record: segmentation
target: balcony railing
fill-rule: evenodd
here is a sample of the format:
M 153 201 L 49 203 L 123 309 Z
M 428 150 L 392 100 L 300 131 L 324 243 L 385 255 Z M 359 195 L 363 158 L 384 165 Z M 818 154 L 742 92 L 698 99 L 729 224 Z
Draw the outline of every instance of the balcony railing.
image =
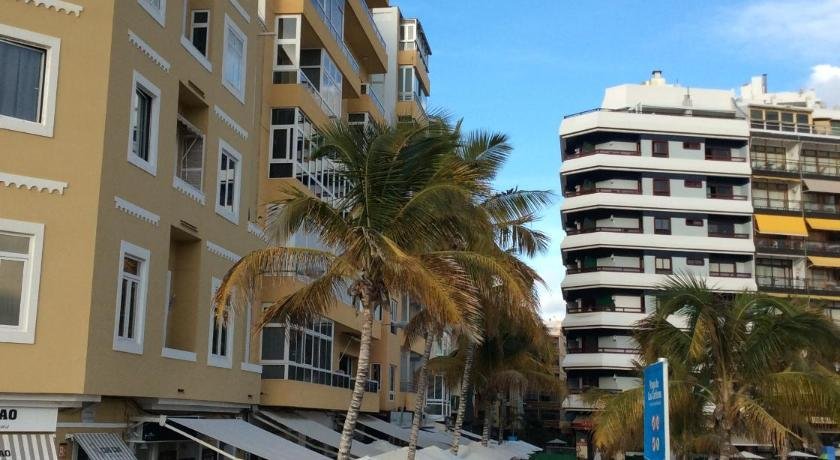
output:
M 569 274 L 575 274 L 595 272 L 612 272 L 635 273 L 641 273 L 644 271 L 644 267 L 632 267 L 610 266 L 594 266 L 592 267 L 567 267 L 566 272 Z
M 365 0 L 356 0 L 360 5 L 362 10 L 364 10 L 366 14 L 366 17 L 372 29 L 376 35 L 377 39 L 383 48 L 384 49 L 386 48 L 386 44 L 384 39 L 381 34 L 376 25 L 370 9 L 367 6 Z
M 376 94 L 370 86 L 370 84 L 363 84 L 361 88 L 362 89 L 362 93 L 368 95 L 373 102 L 380 111 L 383 116 L 387 118 L 389 114 L 385 110 L 384 106 Z
M 707 191 L 707 198 L 712 199 L 738 200 L 747 200 L 749 196 L 742 194 L 737 194 L 726 192 L 713 192 Z
M 840 254 L 840 242 L 807 241 L 805 241 L 804 244 L 806 251 L 812 253 Z
M 829 291 L 834 292 L 840 289 L 840 280 L 803 279 L 795 278 L 764 276 L 757 276 L 756 280 L 759 287 L 774 289 L 801 291 Z
M 833 177 L 840 177 L 840 161 L 833 159 L 822 159 L 810 157 L 804 157 L 797 160 L 790 159 L 770 158 L 753 153 L 751 164 L 753 169 L 762 171 L 779 172 L 794 174 L 802 173 L 808 175 L 813 175 Z
M 821 135 L 840 136 L 840 129 L 828 126 L 818 126 L 810 124 L 796 123 L 776 121 L 760 120 L 750 120 L 751 129 L 757 129 L 771 131 L 776 131 L 803 134 L 812 134 Z
M 772 238 L 762 237 L 756 237 L 755 242 L 756 248 L 763 250 L 780 251 L 789 251 L 802 252 L 804 249 L 804 241 L 800 239 L 795 240 L 791 239 Z
M 731 149 L 707 149 L 705 155 L 705 159 L 711 161 L 719 161 L 742 162 L 746 162 L 746 157 L 742 156 L 733 156 Z
M 637 195 L 642 193 L 640 188 L 633 189 L 623 188 L 599 187 L 590 187 L 586 188 L 582 188 L 577 190 L 570 190 L 564 191 L 564 197 L 571 197 L 590 194 L 599 193 L 633 194 Z
M 800 166 L 803 174 L 808 175 L 817 175 L 833 177 L 840 177 L 840 161 L 833 159 L 828 159 L 822 160 L 815 158 L 802 158 Z
M 834 203 L 825 203 L 809 202 L 807 201 L 802 203 L 806 211 L 818 213 L 834 214 L 838 214 L 838 205 Z
M 638 313 L 644 313 L 644 309 L 642 306 L 636 307 L 624 307 L 616 306 L 611 304 L 607 305 L 584 304 L 579 306 L 573 303 L 568 303 L 566 309 L 567 313 L 577 313 L 600 312 Z
M 326 13 L 318 2 L 314 0 L 311 1 L 322 20 L 324 24 L 334 37 L 342 52 L 345 56 L 354 70 L 356 74 L 360 73 L 360 68 L 357 61 L 350 51 L 345 42 L 340 31 L 332 27 L 331 23 Z
M 773 159 L 762 157 L 752 157 L 751 164 L 752 168 L 756 170 L 776 172 L 797 173 L 800 171 L 800 161 L 781 159 Z
M 638 348 L 610 347 L 593 347 L 573 348 L 571 347 L 567 349 L 567 354 L 594 353 L 607 353 L 630 354 L 638 354 Z
M 798 200 L 791 200 L 783 198 L 779 199 L 758 197 L 753 197 L 753 208 L 796 212 L 802 210 L 802 203 Z
M 309 367 L 290 364 L 282 365 L 264 364 L 263 379 L 277 379 L 290 380 L 323 385 L 347 389 L 352 389 L 355 384 L 355 378 L 344 374 L 329 371 L 314 369 Z M 379 382 L 370 380 L 365 384 L 365 391 L 375 393 L 379 391 Z
M 723 271 L 710 271 L 709 274 L 710 277 L 715 277 L 736 278 L 752 278 L 752 274 L 743 272 Z
M 640 228 L 615 227 L 607 226 L 594 226 L 596 227 L 583 228 L 579 229 L 575 228 L 570 228 L 566 229 L 567 235 L 574 235 L 592 233 L 600 232 L 623 233 L 642 233 L 642 229 Z
M 642 154 L 637 150 L 627 150 L 605 149 L 595 149 L 589 150 L 575 151 L 571 153 L 566 154 L 566 159 L 572 159 L 599 154 L 613 155 L 626 156 L 639 156 Z
M 748 239 L 750 235 L 749 233 L 741 233 L 732 231 L 724 230 L 712 230 L 710 226 L 708 233 L 709 237 L 734 238 L 741 239 Z
M 314 97 L 324 111 L 334 118 L 338 116 L 331 106 L 327 102 L 324 98 L 320 93 L 316 87 L 309 79 L 302 70 L 298 72 L 299 76 L 299 83 L 305 87 Z

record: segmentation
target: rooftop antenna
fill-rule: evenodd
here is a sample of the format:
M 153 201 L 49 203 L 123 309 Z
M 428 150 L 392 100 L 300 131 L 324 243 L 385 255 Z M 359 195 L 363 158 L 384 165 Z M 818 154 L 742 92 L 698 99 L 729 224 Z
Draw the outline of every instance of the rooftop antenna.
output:
M 686 92 L 684 96 L 682 104 L 687 107 L 691 107 L 692 105 L 692 101 L 690 93 L 690 87 L 686 87 Z

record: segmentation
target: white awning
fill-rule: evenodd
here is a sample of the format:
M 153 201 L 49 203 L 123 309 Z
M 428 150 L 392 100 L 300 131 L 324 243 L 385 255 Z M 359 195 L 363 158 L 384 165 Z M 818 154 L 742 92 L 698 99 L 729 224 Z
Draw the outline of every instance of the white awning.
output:
M 803 179 L 808 192 L 831 193 L 835 194 L 840 192 L 840 184 L 836 181 L 813 179 L 805 178 L 807 179 Z
M 369 415 L 361 415 L 358 419 L 358 423 L 385 434 L 391 437 L 399 439 L 405 442 L 409 442 L 410 430 L 403 428 L 391 423 L 386 422 Z M 434 445 L 444 448 L 448 448 L 452 438 L 443 433 L 438 432 L 432 433 L 419 429 L 417 445 L 422 448 Z M 466 442 L 462 438 L 462 444 Z
M 180 418 L 165 418 L 161 420 L 161 424 L 187 437 L 192 437 L 180 429 L 171 425 L 172 422 L 233 446 L 239 449 L 269 460 L 320 460 L 328 458 L 239 419 L 202 419 Z
M 256 415 L 266 417 L 271 421 L 301 435 L 332 447 L 337 450 L 339 446 L 341 435 L 340 433 L 318 422 L 307 417 L 305 412 L 289 412 L 259 411 Z M 384 449 L 381 443 L 373 446 L 354 440 L 351 446 L 351 454 L 355 456 L 373 456 L 399 447 L 387 444 Z
M 9 451 L 11 455 L 9 458 L 13 459 L 28 460 L 58 460 L 56 451 L 55 434 L 37 433 L 39 434 L 29 433 L 25 434 L 21 433 L 0 433 L 0 450 L 5 451 Z
M 84 451 L 91 460 L 137 460 L 133 453 L 116 433 L 74 433 L 72 438 Z

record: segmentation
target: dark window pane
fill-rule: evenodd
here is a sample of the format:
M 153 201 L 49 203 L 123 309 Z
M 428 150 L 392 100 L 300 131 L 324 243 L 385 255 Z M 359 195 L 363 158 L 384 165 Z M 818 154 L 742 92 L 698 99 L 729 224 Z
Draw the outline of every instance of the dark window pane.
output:
M 41 95 L 43 84 L 43 68 L 46 54 L 45 50 L 36 48 L 5 40 L 0 37 L 0 93 L 0 114 L 11 117 L 34 122 L 40 122 Z
M 192 45 L 203 55 L 207 56 L 207 37 L 208 29 L 204 27 L 193 27 Z

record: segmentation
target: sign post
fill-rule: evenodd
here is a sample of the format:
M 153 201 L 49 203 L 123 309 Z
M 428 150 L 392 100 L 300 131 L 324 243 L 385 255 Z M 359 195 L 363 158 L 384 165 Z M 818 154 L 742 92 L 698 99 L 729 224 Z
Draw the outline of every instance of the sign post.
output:
M 668 380 L 668 363 L 666 358 L 660 358 L 657 362 L 644 368 L 644 415 L 643 419 L 644 427 L 644 460 L 670 460 L 669 419 Z

